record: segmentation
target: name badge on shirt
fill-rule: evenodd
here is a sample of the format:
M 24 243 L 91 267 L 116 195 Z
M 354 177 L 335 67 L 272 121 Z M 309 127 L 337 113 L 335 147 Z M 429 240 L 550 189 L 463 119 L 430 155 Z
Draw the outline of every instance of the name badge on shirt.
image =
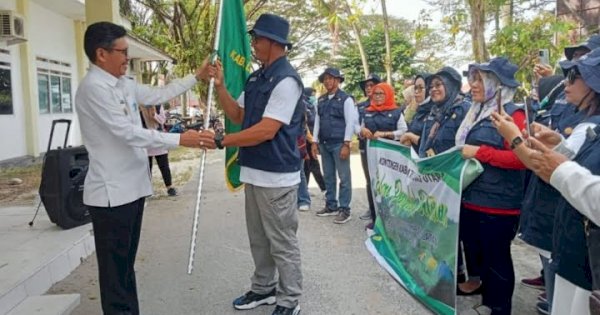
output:
M 248 80 L 249 82 L 253 82 L 257 80 L 257 78 L 255 77 L 253 77 Z
M 129 115 L 130 111 L 127 106 L 125 101 L 124 100 L 120 100 L 120 105 L 123 105 L 124 114 L 127 115 Z

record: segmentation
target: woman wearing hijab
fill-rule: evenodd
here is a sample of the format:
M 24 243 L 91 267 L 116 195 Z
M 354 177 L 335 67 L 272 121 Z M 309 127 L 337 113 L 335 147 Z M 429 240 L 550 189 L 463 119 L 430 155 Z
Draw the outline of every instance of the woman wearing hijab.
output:
M 177 196 L 177 190 L 172 185 L 172 179 L 168 156 L 168 151 L 165 149 L 147 149 L 150 172 L 152 174 L 153 158 L 156 160 L 166 188 L 168 196 Z M 154 106 L 139 106 L 142 119 L 143 128 L 154 130 L 165 131 L 164 124 L 166 120 L 165 112 L 162 105 L 158 105 Z
M 513 144 L 505 142 L 492 123 L 490 116 L 500 110 L 513 118 L 520 128 L 524 128 L 525 114 L 522 109 L 513 104 L 513 98 L 520 83 L 515 80 L 514 75 L 518 68 L 504 57 L 497 57 L 486 63 L 470 65 L 468 77 L 471 90 L 473 103 L 456 133 L 455 137 L 456 145 L 463 145 L 462 154 L 465 159 L 474 158 L 480 162 L 484 170 L 482 174 L 463 190 L 459 231 L 459 236 L 464 246 L 467 268 L 471 272 L 471 266 L 475 266 L 481 278 L 482 286 L 482 305 L 475 310 L 480 314 L 507 315 L 511 313 L 515 277 L 510 248 L 511 242 L 516 234 L 524 188 L 524 174 L 525 167 L 511 150 Z
M 387 83 L 378 83 L 373 89 L 370 106 L 366 107 L 360 134 L 364 139 L 373 139 L 384 138 L 398 140 L 407 130 L 407 126 L 401 110 L 396 104 L 394 91 L 392 86 Z M 371 182 L 367 167 L 366 171 L 367 179 L 367 194 L 369 205 L 369 209 L 372 221 L 367 227 L 372 230 L 376 215 L 371 189 Z M 368 159 L 365 149 L 365 159 Z
M 588 299 L 591 289 L 600 289 L 600 277 L 593 279 L 600 269 L 599 253 L 593 248 L 598 248 L 597 244 L 590 243 L 590 239 L 585 240 L 597 227 L 590 223 L 586 226 L 587 218 L 561 196 L 556 205 L 552 247 L 552 262 L 556 270 L 551 314 L 570 315 L 579 314 L 584 315 L 589 314 Z M 589 170 L 595 175 L 600 175 L 600 126 L 600 79 L 597 75 L 600 71 L 600 49 L 596 49 L 577 61 L 564 61 L 559 64 L 566 76 L 565 83 L 565 94 L 567 103 L 575 104 L 578 113 L 584 113 L 586 118 L 574 128 L 569 138 L 565 140 L 559 133 L 537 124 L 533 124 L 535 142 L 561 153 Z M 510 118 L 494 115 L 494 123 L 506 139 L 522 139 L 518 127 L 514 125 Z M 531 161 L 538 153 L 521 144 L 514 149 L 518 156 L 535 171 L 537 171 Z M 545 181 L 549 179 L 541 176 Z
M 420 157 L 434 156 L 455 146 L 455 134 L 470 106 L 469 102 L 465 101 L 460 93 L 460 89 L 462 84 L 460 74 L 454 69 L 450 67 L 445 67 L 432 76 L 429 90 L 431 101 L 433 104 L 429 113 L 425 119 L 423 129 L 419 141 L 419 148 L 418 152 Z
M 401 143 L 408 146 L 414 146 L 417 151 L 420 136 L 423 130 L 424 122 L 430 112 L 433 105 L 430 101 L 428 90 L 431 74 L 427 73 L 417 74 L 414 80 L 414 95 L 416 107 L 412 108 L 408 107 L 405 112 L 405 116 L 408 126 L 408 132 L 403 135 L 400 140 Z

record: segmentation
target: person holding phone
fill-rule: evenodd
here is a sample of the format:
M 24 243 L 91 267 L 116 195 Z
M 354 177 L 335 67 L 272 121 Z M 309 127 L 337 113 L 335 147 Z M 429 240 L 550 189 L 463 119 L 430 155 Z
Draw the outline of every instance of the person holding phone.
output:
M 525 115 L 524 110 L 513 103 L 513 98 L 520 84 L 514 77 L 518 67 L 505 58 L 497 57 L 486 63 L 470 65 L 468 76 L 473 103 L 457 131 L 455 140 L 457 145 L 463 145 L 462 154 L 465 159 L 476 158 L 482 165 L 484 170 L 482 174 L 463 190 L 460 218 L 459 237 L 463 243 L 468 271 L 472 272 L 472 267 L 477 267 L 480 276 L 482 288 L 482 305 L 477 310 L 497 315 L 511 315 L 515 276 L 510 247 L 512 241 L 516 235 L 524 186 L 525 166 L 511 150 L 518 142 L 506 142 L 494 127 L 490 118 L 493 113 L 498 112 L 498 103 L 503 107 L 501 111 L 512 117 L 517 124 L 524 129 Z
M 552 308 L 552 314 L 589 314 L 585 306 L 592 287 L 592 277 L 584 231 L 583 216 L 565 200 L 561 197 L 554 203 L 556 215 L 553 227 L 552 236 L 552 262 L 550 270 L 556 271 L 556 276 L 551 287 L 553 291 Z M 566 76 L 565 85 L 566 100 L 570 103 L 577 104 L 578 111 L 585 113 L 586 118 L 574 128 L 572 135 L 566 139 L 559 133 L 539 124 L 533 124 L 537 140 L 547 147 L 556 151 L 592 170 L 599 170 L 597 155 L 589 155 L 593 147 L 584 143 L 600 138 L 594 130 L 600 123 L 600 79 L 596 76 L 600 69 L 600 49 L 596 49 L 577 61 L 564 61 L 560 63 L 562 69 Z M 509 117 L 493 116 L 494 123 L 505 139 L 518 138 L 522 129 L 516 126 Z M 537 153 L 520 144 L 514 151 L 525 164 L 539 175 L 541 179 L 547 181 L 547 176 L 539 170 L 532 158 Z

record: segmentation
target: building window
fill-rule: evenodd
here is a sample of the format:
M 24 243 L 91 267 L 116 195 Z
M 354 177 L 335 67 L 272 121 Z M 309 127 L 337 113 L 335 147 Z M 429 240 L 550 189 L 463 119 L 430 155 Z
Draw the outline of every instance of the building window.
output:
M 73 110 L 72 92 L 70 68 L 70 64 L 38 57 L 37 59 L 38 101 L 39 110 L 41 114 L 67 113 L 71 113 Z
M 0 48 L 0 115 L 13 115 L 12 89 L 11 78 L 11 70 L 9 60 L 9 51 Z

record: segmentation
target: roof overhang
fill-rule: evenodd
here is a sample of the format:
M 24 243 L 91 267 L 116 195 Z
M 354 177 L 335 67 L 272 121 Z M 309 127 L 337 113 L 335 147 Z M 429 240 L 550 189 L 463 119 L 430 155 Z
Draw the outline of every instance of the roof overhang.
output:
M 173 58 L 162 51 L 154 47 L 149 43 L 132 34 L 130 30 L 131 26 L 128 20 L 121 16 L 121 23 L 128 31 L 127 39 L 129 44 L 129 57 L 133 59 L 138 59 L 142 61 L 167 61 L 172 62 Z M 46 0 L 32 0 L 33 2 L 51 11 L 71 19 L 84 21 L 86 17 L 85 8 L 85 0 L 54 0 L 50 1 Z
M 138 59 L 142 61 L 166 61 L 173 62 L 173 58 L 161 50 L 154 47 L 150 44 L 130 33 L 128 33 L 127 38 L 129 46 L 128 54 L 130 59 Z

